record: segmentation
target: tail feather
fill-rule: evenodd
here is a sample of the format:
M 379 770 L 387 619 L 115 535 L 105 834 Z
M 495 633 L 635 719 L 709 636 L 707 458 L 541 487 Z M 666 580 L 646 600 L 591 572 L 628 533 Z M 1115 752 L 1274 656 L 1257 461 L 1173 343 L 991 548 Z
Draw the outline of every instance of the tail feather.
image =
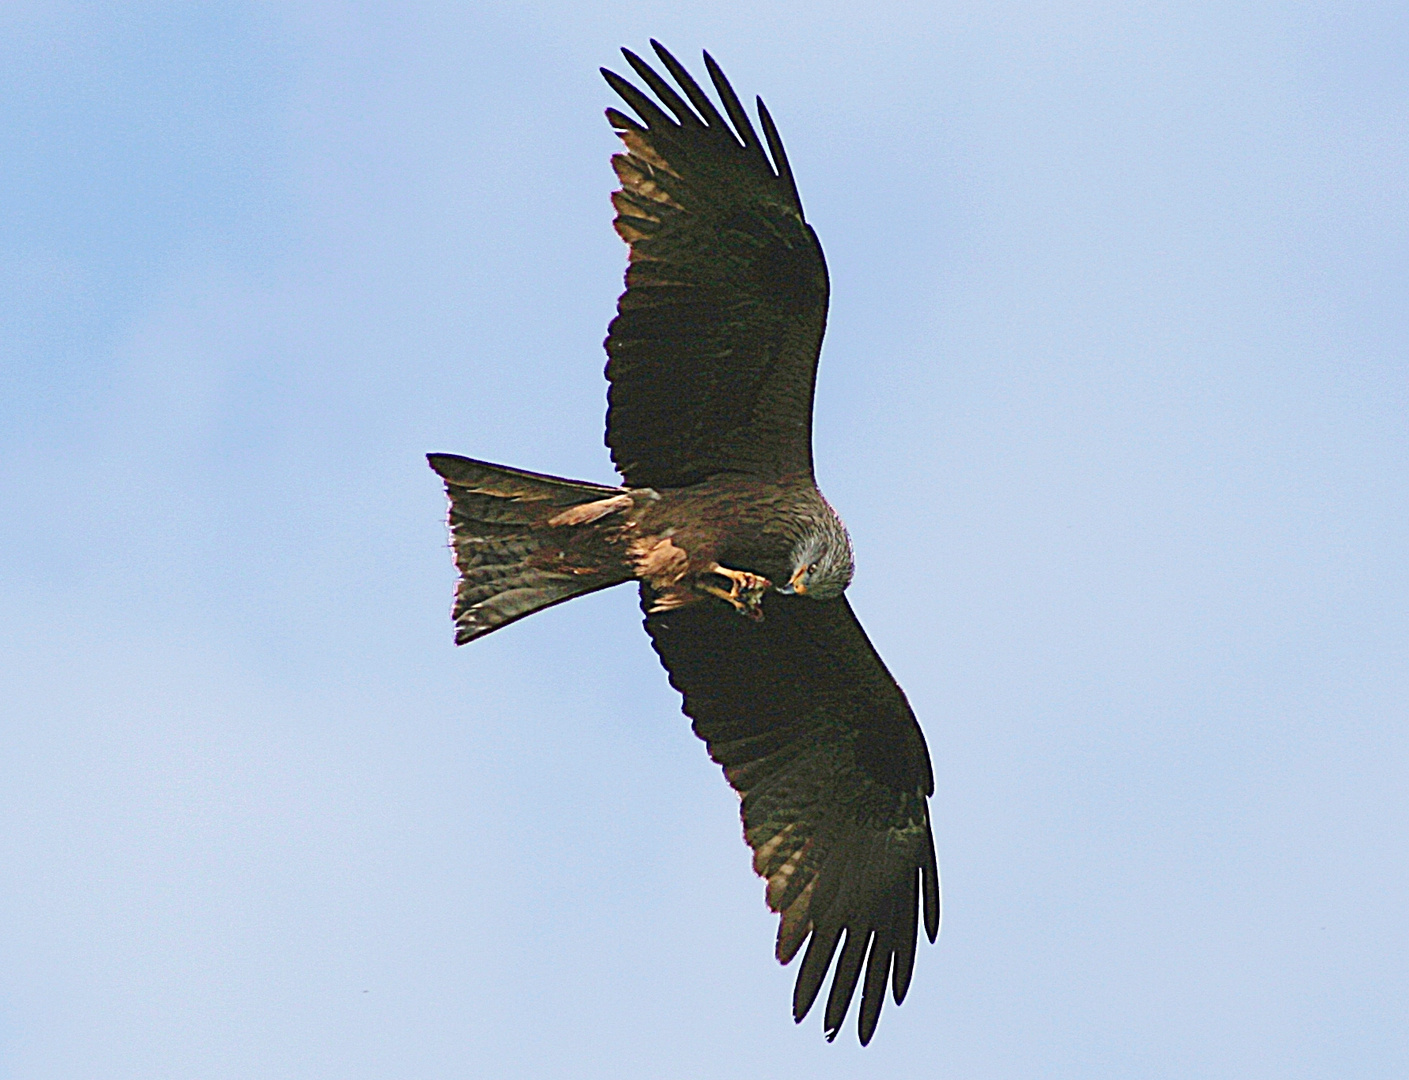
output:
M 543 608 L 629 579 L 632 575 L 606 537 L 613 515 L 631 504 L 623 489 L 563 479 L 445 454 L 431 454 L 427 461 L 445 481 L 450 504 L 449 521 L 456 565 L 461 574 L 453 610 L 457 644 L 462 644 Z

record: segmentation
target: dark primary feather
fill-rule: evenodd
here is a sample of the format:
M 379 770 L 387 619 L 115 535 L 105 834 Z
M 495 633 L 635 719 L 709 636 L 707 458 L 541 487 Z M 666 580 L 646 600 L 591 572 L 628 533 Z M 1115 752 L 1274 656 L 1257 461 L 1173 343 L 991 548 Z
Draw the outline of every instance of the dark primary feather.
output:
M 685 96 L 636 55 L 623 49 L 627 62 L 660 102 L 605 68 L 602 75 L 640 119 L 636 121 L 613 109 L 606 113 L 628 149 L 612 159 L 622 186 L 614 195 L 617 231 L 631 246 L 626 286 L 607 337 L 609 393 L 607 439 L 617 468 L 631 486 L 680 487 L 728 470 L 771 478 L 810 471 L 813 384 L 827 311 L 828 281 L 821 248 L 806 222 L 777 132 L 760 101 L 759 114 L 772 162 L 718 66 L 706 56 L 707 69 L 733 127 L 681 64 L 654 41 L 655 51 Z
M 801 1021 L 817 996 L 839 943 L 841 947 L 823 1021 L 828 1036 L 833 1038 L 861 981 L 860 1039 L 869 1042 L 889 983 L 895 1002 L 903 1001 L 913 968 L 920 909 L 930 941 L 937 935 L 940 912 L 937 868 L 926 806 L 934 783 L 926 743 L 904 696 L 877 655 L 845 599 L 821 601 L 769 593 L 762 621 L 743 620 L 722 604 L 697 604 L 646 617 L 646 627 L 700 737 L 741 797 L 745 837 L 754 852 L 754 869 L 768 881 L 767 905 L 780 914 L 777 957 L 786 964 L 808 940 L 794 992 L 794 1017 Z

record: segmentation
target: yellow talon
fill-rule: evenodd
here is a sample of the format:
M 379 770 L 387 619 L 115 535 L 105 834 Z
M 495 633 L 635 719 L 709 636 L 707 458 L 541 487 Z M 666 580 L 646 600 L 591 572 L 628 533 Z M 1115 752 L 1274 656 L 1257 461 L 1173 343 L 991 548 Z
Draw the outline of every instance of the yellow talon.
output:
M 732 586 L 727 590 L 703 581 L 696 582 L 698 588 L 729 603 L 741 614 L 754 619 L 762 619 L 761 598 L 771 586 L 771 581 L 765 577 L 750 572 L 730 569 L 714 563 L 704 573 L 721 576 L 729 580 Z

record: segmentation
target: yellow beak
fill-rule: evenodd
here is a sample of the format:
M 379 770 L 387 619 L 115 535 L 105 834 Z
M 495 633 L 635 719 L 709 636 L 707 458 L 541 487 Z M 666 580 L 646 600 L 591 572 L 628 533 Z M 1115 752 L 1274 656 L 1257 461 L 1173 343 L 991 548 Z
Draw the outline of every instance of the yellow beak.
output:
M 803 583 L 803 579 L 807 573 L 808 566 L 804 565 L 797 570 L 792 576 L 788 584 L 789 591 L 801 595 L 805 595 L 807 591 L 806 587 Z

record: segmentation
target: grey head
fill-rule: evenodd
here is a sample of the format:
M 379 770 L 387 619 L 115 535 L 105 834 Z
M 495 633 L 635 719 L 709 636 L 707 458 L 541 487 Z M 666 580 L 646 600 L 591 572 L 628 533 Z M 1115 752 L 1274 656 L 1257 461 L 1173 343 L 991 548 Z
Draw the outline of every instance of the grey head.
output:
M 800 541 L 794 546 L 791 556 L 790 578 L 787 584 L 777 588 L 780 593 L 804 595 L 821 601 L 840 597 L 851 581 L 854 573 L 854 556 L 849 536 L 838 516 L 827 505 L 825 514 L 812 523 Z

